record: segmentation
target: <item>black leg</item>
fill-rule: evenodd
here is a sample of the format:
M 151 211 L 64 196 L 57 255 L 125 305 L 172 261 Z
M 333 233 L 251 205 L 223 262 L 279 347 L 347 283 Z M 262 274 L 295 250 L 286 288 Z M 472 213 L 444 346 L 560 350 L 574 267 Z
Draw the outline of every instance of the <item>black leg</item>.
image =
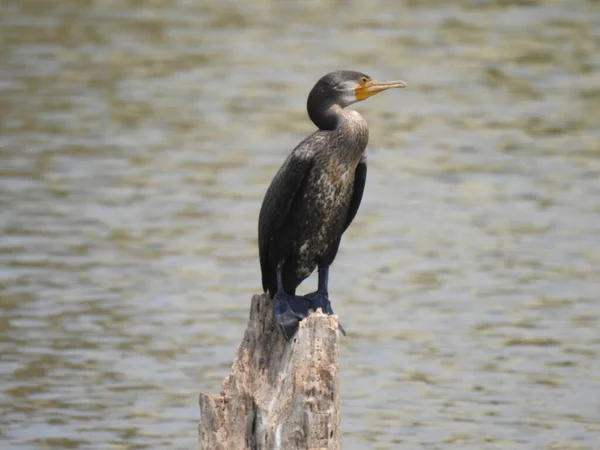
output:
M 329 267 L 327 266 L 328 267 L 319 268 L 318 273 L 318 291 L 323 293 L 326 296 L 328 296 L 328 285 Z
M 324 267 L 319 267 L 318 274 L 319 275 L 318 282 L 318 287 L 317 291 L 305 296 L 310 303 L 310 308 L 314 310 L 321 308 L 323 312 L 328 315 L 333 315 L 334 312 L 331 306 L 331 303 L 328 297 L 328 284 L 329 266 Z M 340 330 L 345 337 L 346 333 L 340 322 L 339 326 Z
M 308 316 L 308 303 L 306 298 L 299 296 L 286 294 L 283 288 L 281 271 L 283 262 L 278 265 L 276 272 L 277 278 L 277 292 L 274 299 L 274 318 L 276 323 L 280 329 L 285 339 L 289 341 L 296 332 L 300 321 Z

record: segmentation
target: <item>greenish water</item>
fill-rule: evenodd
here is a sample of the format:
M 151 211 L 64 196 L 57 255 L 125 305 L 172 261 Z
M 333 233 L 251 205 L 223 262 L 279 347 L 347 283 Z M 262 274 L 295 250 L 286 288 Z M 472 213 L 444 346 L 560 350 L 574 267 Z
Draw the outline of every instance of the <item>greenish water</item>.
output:
M 343 449 L 598 449 L 600 438 L 600 8 L 595 1 L 512 1 L 286 2 L 154 1 L 69 0 L 54 2 L 23 0 L 3 2 L 0 12 L 0 435 L 3 449 L 186 449 L 195 448 L 198 392 L 217 392 L 243 333 L 251 294 L 261 290 L 256 245 L 256 222 L 262 196 L 275 171 L 290 150 L 313 129 L 304 109 L 307 92 L 321 75 L 336 68 L 358 69 L 376 78 L 407 80 L 410 89 L 386 93 L 356 106 L 370 122 L 369 175 L 363 206 L 345 237 L 331 276 L 331 298 L 349 334 L 342 342 Z M 302 286 L 305 293 L 315 287 L 313 277 Z

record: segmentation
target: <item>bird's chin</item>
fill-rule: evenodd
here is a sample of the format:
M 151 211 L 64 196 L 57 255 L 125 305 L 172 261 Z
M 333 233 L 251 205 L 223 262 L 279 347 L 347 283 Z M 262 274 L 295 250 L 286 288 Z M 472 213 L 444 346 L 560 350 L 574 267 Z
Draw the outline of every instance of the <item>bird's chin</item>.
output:
M 360 101 L 357 97 L 354 91 L 354 90 L 350 91 L 345 92 L 342 98 L 342 102 L 343 107 L 345 107 L 357 102 Z

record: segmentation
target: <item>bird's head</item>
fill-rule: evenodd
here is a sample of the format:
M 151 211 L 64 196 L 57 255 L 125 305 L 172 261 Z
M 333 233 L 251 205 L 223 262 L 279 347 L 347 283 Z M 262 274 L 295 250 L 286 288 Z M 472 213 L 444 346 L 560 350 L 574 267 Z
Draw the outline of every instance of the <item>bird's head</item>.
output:
M 393 81 L 379 82 L 360 72 L 342 70 L 329 73 L 320 79 L 310 92 L 307 103 L 308 114 L 311 119 L 320 129 L 331 130 L 336 128 L 339 118 L 335 108 L 344 108 L 352 104 L 366 99 L 386 90 L 394 88 L 406 88 L 406 83 L 400 80 Z
M 329 73 L 320 79 L 316 84 L 309 95 L 308 102 L 311 104 L 319 103 L 323 105 L 327 103 L 336 104 L 343 108 L 352 104 L 366 99 L 386 90 L 394 88 L 406 88 L 406 83 L 400 80 L 392 81 L 375 81 L 370 76 L 354 71 L 342 70 Z

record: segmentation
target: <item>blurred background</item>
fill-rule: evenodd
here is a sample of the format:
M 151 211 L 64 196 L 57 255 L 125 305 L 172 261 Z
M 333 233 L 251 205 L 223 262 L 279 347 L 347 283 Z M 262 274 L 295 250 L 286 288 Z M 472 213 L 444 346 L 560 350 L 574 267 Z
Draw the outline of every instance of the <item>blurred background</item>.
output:
M 274 173 L 292 148 L 314 129 L 305 112 L 306 95 L 320 76 L 339 68 L 359 70 L 379 79 L 404 79 L 410 88 L 386 93 L 355 106 L 370 123 L 369 177 L 361 211 L 345 236 L 330 278 L 333 304 L 349 334 L 341 343 L 343 449 L 597 449 L 600 435 L 600 11 L 597 1 L 425 0 L 373 1 L 71 0 L 2 2 L 0 25 L 0 435 L 1 449 L 195 449 L 198 392 L 218 392 L 245 329 L 251 295 L 261 291 L 255 226 L 262 197 Z M 316 276 L 303 283 L 301 293 L 315 290 Z

